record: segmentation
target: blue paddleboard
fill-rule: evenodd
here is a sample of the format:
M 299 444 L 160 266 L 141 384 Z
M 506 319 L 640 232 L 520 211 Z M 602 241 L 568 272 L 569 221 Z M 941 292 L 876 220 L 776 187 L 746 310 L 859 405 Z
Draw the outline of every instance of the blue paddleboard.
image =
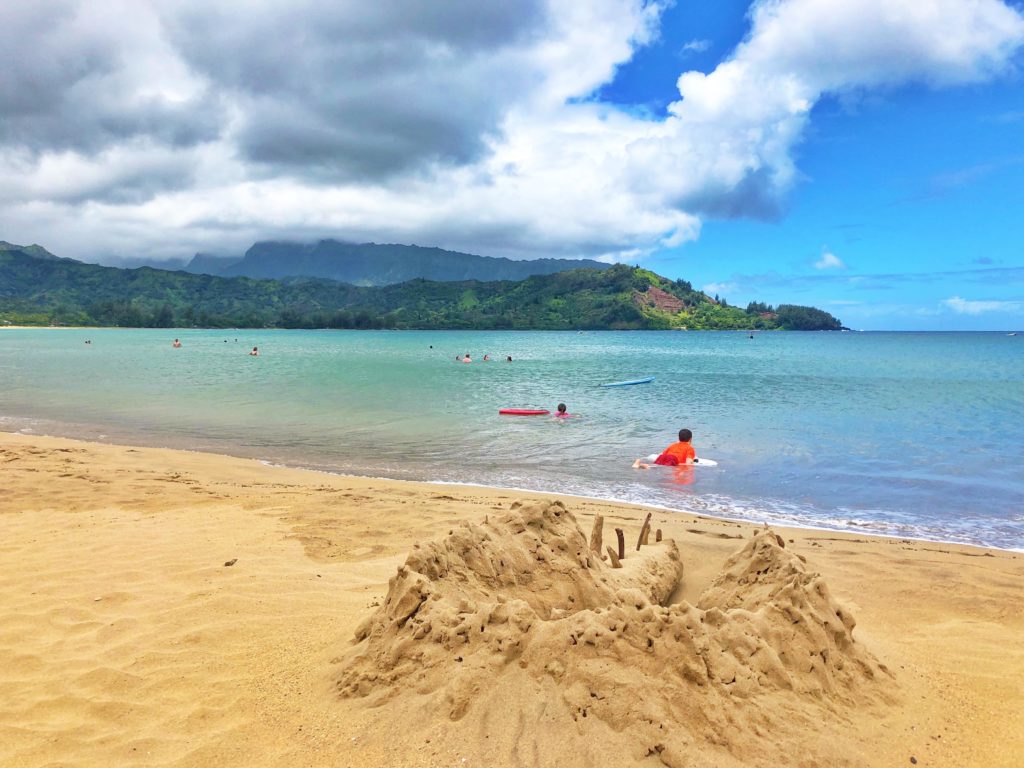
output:
M 653 382 L 655 378 L 654 376 L 645 378 L 611 383 L 606 383 L 599 386 L 604 387 L 614 387 L 629 386 Z

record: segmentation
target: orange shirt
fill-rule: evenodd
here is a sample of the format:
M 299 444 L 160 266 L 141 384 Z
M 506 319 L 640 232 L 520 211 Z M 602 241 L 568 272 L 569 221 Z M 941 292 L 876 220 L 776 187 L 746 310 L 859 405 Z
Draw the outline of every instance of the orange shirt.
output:
M 692 462 L 696 457 L 695 450 L 690 442 L 675 442 L 663 451 L 662 455 L 670 455 L 675 457 L 680 465 L 686 464 L 688 459 Z

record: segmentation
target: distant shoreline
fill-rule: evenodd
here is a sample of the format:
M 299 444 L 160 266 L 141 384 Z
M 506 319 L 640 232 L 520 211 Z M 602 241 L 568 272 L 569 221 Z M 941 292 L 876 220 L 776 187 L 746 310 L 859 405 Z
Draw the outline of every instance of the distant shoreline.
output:
M 513 329 L 473 328 L 396 328 L 392 329 L 319 327 L 315 328 L 270 328 L 253 326 L 213 327 L 179 327 L 159 328 L 143 326 L 61 326 L 39 325 L 0 325 L 0 330 L 114 330 L 133 331 L 137 330 L 156 331 L 250 331 L 269 332 L 292 331 L 370 331 L 423 332 L 447 333 L 452 332 L 521 333 L 631 333 L 642 332 L 665 333 L 752 333 L 756 335 L 773 333 L 887 333 L 930 334 L 935 333 L 1016 334 L 1024 335 L 1024 331 L 1012 329 L 977 330 L 973 329 L 942 329 L 920 330 L 882 329 L 800 330 L 778 329 L 759 329 L 751 331 L 742 329 L 685 329 L 681 328 L 663 329 Z
M 41 326 L 19 325 L 0 325 L 0 330 L 10 329 L 11 330 L 77 330 L 100 329 L 114 329 L 118 327 L 96 326 Z M 126 330 L 133 330 L 131 329 L 123 329 Z

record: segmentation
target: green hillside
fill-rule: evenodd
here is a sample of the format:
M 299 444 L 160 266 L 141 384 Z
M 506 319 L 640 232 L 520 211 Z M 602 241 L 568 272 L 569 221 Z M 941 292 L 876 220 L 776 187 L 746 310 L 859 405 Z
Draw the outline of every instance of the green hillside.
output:
M 58 260 L 59 258 L 41 246 L 36 244 L 25 246 L 17 245 L 4 241 L 0 241 L 0 252 L 5 251 L 21 251 L 36 258 L 41 259 Z
M 360 287 L 322 279 L 257 280 L 243 277 L 227 278 L 150 268 L 122 269 L 38 256 L 13 246 L 0 252 L 0 323 L 38 325 L 84 325 L 140 327 L 417 328 L 444 329 L 765 329 L 836 330 L 842 326 L 831 315 L 810 307 L 752 305 L 747 311 L 713 300 L 684 281 L 671 281 L 647 270 L 619 265 L 603 270 L 581 269 L 513 281 L 434 282 L 420 279 L 382 287 Z

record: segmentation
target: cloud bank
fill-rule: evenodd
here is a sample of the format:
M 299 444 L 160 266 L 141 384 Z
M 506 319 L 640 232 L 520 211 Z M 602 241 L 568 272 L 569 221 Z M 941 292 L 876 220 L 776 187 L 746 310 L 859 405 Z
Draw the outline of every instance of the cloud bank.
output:
M 662 3 L 640 0 L 511 0 L 505 3 L 340 0 L 329 5 L 306 0 L 37 0 L 0 6 L 0 45 L 7 54 L 0 75 L 0 233 L 8 240 L 41 240 L 64 256 L 180 256 L 191 250 L 232 251 L 262 237 L 321 237 L 422 243 L 509 257 L 556 255 L 631 260 L 660 247 L 694 240 L 706 218 L 777 217 L 799 176 L 793 157 L 814 105 L 824 96 L 916 83 L 939 87 L 985 81 L 1006 72 L 1024 41 L 1024 17 L 1001 0 L 924 0 L 912 4 L 870 0 L 760 0 L 751 6 L 749 35 L 713 72 L 681 72 L 676 100 L 662 119 L 639 116 L 591 98 L 638 50 L 661 34 Z
M 986 300 L 966 300 L 959 296 L 954 296 L 941 302 L 944 306 L 958 314 L 977 315 L 994 312 L 1017 312 L 1024 309 L 1024 302 L 1014 301 Z

